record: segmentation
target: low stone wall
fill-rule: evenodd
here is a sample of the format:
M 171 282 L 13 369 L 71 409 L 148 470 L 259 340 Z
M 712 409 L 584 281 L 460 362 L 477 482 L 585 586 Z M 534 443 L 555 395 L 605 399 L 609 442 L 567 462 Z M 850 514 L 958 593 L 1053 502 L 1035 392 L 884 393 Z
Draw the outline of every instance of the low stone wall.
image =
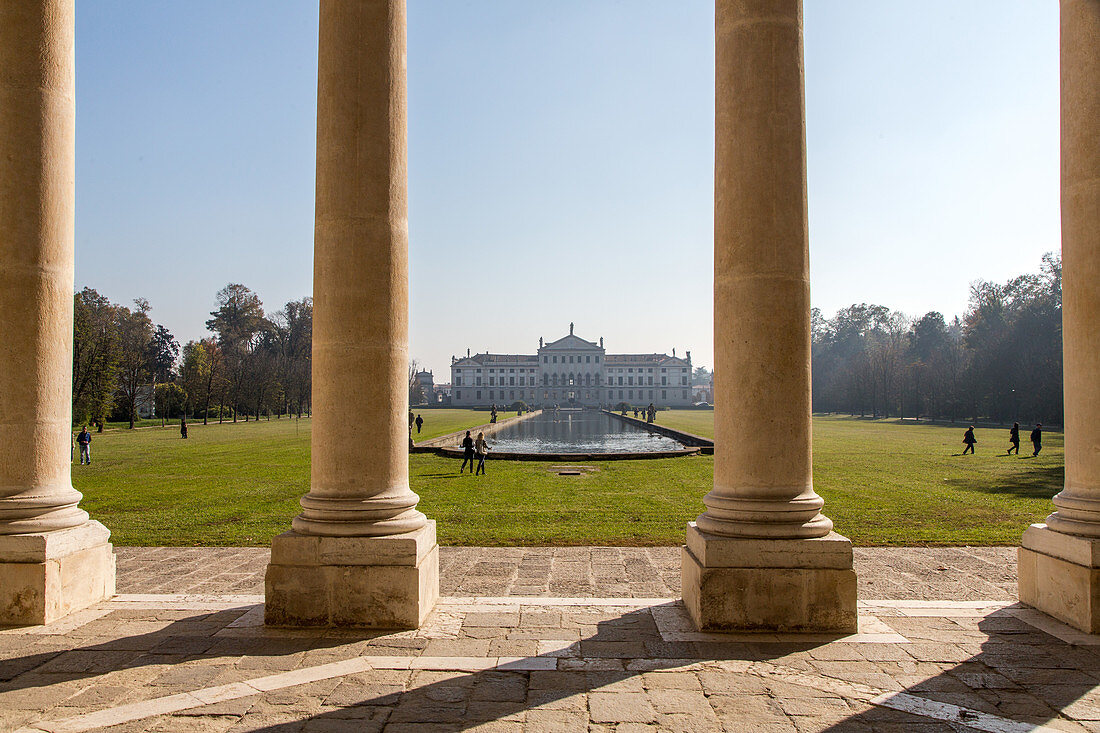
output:
M 491 460 L 550 461 L 576 462 L 583 461 L 602 461 L 670 458 L 697 455 L 703 450 L 697 447 L 676 450 L 640 452 L 598 453 L 516 453 L 492 450 L 487 457 Z M 447 448 L 431 449 L 439 454 L 461 459 L 464 455 L 462 448 Z
M 713 454 L 714 441 L 710 439 L 674 429 L 655 423 L 649 423 L 644 420 L 622 415 L 615 412 L 605 410 L 603 411 L 615 418 L 642 428 L 650 432 L 660 434 L 674 439 L 691 448 L 698 448 L 701 453 L 707 455 Z M 658 410 L 658 419 L 661 414 Z
M 410 452 L 431 452 L 440 453 L 445 448 L 455 448 L 461 454 L 460 444 L 468 429 L 475 438 L 478 432 L 483 432 L 487 438 L 505 427 L 541 414 L 541 410 L 534 410 L 527 413 L 502 420 L 495 423 L 487 423 L 475 427 L 463 429 L 452 433 L 413 444 L 410 448 Z

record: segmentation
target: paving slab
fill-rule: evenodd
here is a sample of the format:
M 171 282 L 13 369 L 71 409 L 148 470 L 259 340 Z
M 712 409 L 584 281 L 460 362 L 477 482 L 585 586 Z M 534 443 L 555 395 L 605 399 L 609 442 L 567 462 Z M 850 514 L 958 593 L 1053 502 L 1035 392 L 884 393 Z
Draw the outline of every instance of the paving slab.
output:
M 677 597 L 677 548 L 442 548 L 444 596 L 421 629 L 401 632 L 264 628 L 262 624 L 262 575 L 268 553 L 256 548 L 119 548 L 119 596 L 49 626 L 0 629 L 0 730 L 28 733 L 93 731 L 427 731 L 750 731 L 1097 730 L 1100 723 L 1100 638 L 1082 634 L 1014 602 L 1015 580 L 1011 548 L 858 548 L 856 558 L 862 586 L 859 633 L 848 636 L 698 634 Z M 578 595 L 549 596 L 556 585 L 575 587 Z M 866 595 L 874 588 L 890 589 L 892 594 Z

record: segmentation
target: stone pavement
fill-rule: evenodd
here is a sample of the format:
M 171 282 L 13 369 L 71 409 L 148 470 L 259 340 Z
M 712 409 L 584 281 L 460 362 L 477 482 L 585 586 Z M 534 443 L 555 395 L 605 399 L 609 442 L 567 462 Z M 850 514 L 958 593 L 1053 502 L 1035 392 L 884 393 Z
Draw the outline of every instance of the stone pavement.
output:
M 119 596 L 50 626 L 0 630 L 0 730 L 41 731 L 436 731 L 958 731 L 1100 730 L 1100 638 L 1081 634 L 1011 601 L 1014 573 L 1010 549 L 860 550 L 858 566 L 865 589 L 911 585 L 922 597 L 862 600 L 859 634 L 846 637 L 764 634 L 719 635 L 695 633 L 675 595 L 674 552 L 667 548 L 567 548 L 445 549 L 445 596 L 422 629 L 410 632 L 269 629 L 262 627 L 262 598 L 254 585 L 266 559 L 264 551 L 232 549 L 121 549 Z M 558 594 L 565 588 L 616 589 L 619 597 Z M 660 582 L 666 592 L 645 598 L 639 592 Z
M 578 597 L 651 597 L 680 595 L 680 547 L 504 547 L 500 548 L 440 547 L 441 591 L 444 596 L 510 595 Z M 855 562 L 861 598 L 971 600 L 1016 600 L 1016 548 L 955 547 L 951 548 L 855 548 Z M 118 548 L 118 592 L 123 593 L 263 593 L 263 576 L 270 554 L 266 548 Z

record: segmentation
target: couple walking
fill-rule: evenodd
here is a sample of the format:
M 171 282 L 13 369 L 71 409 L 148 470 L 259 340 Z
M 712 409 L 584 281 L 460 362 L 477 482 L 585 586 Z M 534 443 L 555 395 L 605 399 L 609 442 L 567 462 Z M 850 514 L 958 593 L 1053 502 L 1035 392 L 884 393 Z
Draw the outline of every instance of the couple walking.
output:
M 1020 439 L 1019 434 L 1019 424 L 1017 421 L 1011 429 L 1009 438 L 1010 446 L 1008 450 L 1008 454 L 1014 453 L 1019 456 Z M 1035 428 L 1030 435 L 1030 439 L 1034 447 L 1033 453 L 1033 457 L 1038 455 L 1042 448 L 1042 424 L 1036 424 Z
M 471 431 L 467 431 L 462 443 L 462 447 L 464 450 L 464 459 L 459 473 L 463 473 L 468 461 L 472 472 L 476 474 L 485 474 L 485 460 L 490 449 L 484 438 L 484 433 L 479 432 L 476 441 L 471 438 Z M 474 459 L 476 455 L 477 461 L 476 473 L 474 466 Z

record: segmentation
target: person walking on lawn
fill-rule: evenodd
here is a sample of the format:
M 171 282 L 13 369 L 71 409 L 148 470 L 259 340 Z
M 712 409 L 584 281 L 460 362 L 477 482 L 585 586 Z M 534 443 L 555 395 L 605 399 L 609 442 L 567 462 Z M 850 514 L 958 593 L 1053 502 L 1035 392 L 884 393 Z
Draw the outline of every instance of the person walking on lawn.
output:
M 484 438 L 484 434 L 480 431 L 475 444 L 475 451 L 478 460 L 476 474 L 485 475 L 485 460 L 490 449 Z
M 418 413 L 415 419 L 415 423 L 417 434 L 420 434 L 424 421 L 421 415 Z
M 1041 441 L 1042 443 L 1042 425 L 1037 423 L 1035 428 L 1030 435 L 1030 439 L 1034 446 L 1033 457 L 1038 456 L 1042 448 Z
M 1020 440 L 1019 435 L 1019 423 L 1015 422 L 1013 426 L 1010 430 L 1010 447 L 1007 452 L 1010 456 L 1014 451 L 1017 456 L 1019 453 Z
M 90 465 L 91 459 L 90 444 L 93 439 L 85 424 L 81 430 L 77 437 L 77 443 L 79 447 L 80 461 L 80 465 Z
M 187 439 L 188 435 L 188 430 L 185 416 L 182 416 L 181 419 L 180 427 L 181 439 Z
M 474 442 L 471 437 L 471 433 L 468 429 L 461 444 L 464 452 L 464 457 L 463 462 L 460 468 L 460 473 L 463 473 L 468 461 L 470 466 L 470 471 L 474 472 Z
M 974 446 L 977 441 L 974 435 L 974 427 L 970 425 L 964 435 L 963 441 L 966 445 L 962 455 L 966 455 L 968 452 L 972 454 L 974 453 Z

